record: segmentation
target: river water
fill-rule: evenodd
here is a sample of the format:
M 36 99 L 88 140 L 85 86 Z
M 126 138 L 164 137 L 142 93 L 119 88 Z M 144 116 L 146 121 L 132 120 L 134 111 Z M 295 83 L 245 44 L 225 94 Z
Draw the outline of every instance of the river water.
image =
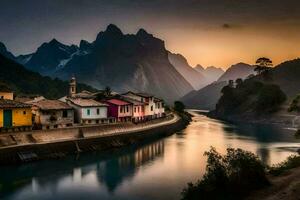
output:
M 171 136 L 154 141 L 149 141 L 141 144 L 103 153 L 87 153 L 69 157 L 59 160 L 42 161 L 18 166 L 0 167 L 0 199 L 50 199 L 58 200 L 65 199 L 138 200 L 172 200 L 180 199 L 180 193 L 187 183 L 201 178 L 205 170 L 206 158 L 202 154 L 214 145 L 220 153 L 225 153 L 227 147 L 241 148 L 254 152 L 267 164 L 275 164 L 284 160 L 290 155 L 295 154 L 296 149 L 300 147 L 300 141 L 294 138 L 293 131 L 273 126 L 259 125 L 235 125 L 212 119 L 194 112 L 195 116 L 192 123 L 185 129 Z

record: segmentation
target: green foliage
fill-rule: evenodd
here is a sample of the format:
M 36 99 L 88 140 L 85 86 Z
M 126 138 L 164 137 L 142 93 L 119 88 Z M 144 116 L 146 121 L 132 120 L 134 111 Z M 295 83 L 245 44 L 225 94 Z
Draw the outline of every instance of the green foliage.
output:
M 288 112 L 294 112 L 292 111 L 300 112 L 300 107 L 299 103 L 300 99 L 300 95 L 297 95 L 292 101 L 288 109 Z
M 261 188 L 269 184 L 269 183 L 266 177 L 265 167 L 264 166 L 257 156 L 250 152 L 239 149 L 233 149 L 231 148 L 227 149 L 227 155 L 223 156 L 218 153 L 214 147 L 204 154 L 208 157 L 207 161 L 206 172 L 201 180 L 194 184 L 193 183 L 189 183 L 182 193 L 182 200 L 214 199 L 240 199 L 251 191 L 255 189 Z
M 256 71 L 258 75 L 262 75 L 262 77 L 266 80 L 270 80 L 272 79 L 271 75 L 272 75 L 270 70 L 273 65 L 272 60 L 268 59 L 270 58 L 260 57 L 262 58 L 257 59 L 256 63 L 256 67 L 255 67 L 254 71 Z
M 269 173 L 275 176 L 281 175 L 282 174 L 288 170 L 298 167 L 300 167 L 300 156 L 292 155 L 294 156 L 287 157 L 289 158 L 285 161 L 279 164 L 273 166 L 269 168 Z
M 261 82 L 252 80 L 253 79 L 248 79 L 244 81 L 238 80 L 236 82 L 236 87 L 232 87 L 230 84 L 224 87 L 221 91 L 222 95 L 217 104 L 216 105 L 216 110 L 217 114 L 221 115 L 240 114 L 252 112 L 256 114 L 262 114 L 276 111 L 281 104 L 286 100 L 286 96 L 277 85 L 273 85 L 265 84 Z
M 179 113 L 183 113 L 185 108 L 185 105 L 181 102 L 179 101 L 175 101 L 174 104 L 174 110 Z
M 261 89 L 258 94 L 258 99 L 256 105 L 256 111 L 259 112 L 263 111 L 266 112 L 272 112 L 276 111 L 281 104 L 286 100 L 286 96 L 281 90 L 279 86 L 275 85 L 264 85 Z
M 19 95 L 41 95 L 51 99 L 56 99 L 68 94 L 69 86 L 68 81 L 63 81 L 56 78 L 52 79 L 46 76 L 42 76 L 35 72 L 30 71 L 26 69 L 21 65 L 0 55 L 0 81 L 12 90 Z M 96 91 L 95 89 L 91 87 L 84 84 L 77 84 L 77 90 L 79 91 L 83 90 Z

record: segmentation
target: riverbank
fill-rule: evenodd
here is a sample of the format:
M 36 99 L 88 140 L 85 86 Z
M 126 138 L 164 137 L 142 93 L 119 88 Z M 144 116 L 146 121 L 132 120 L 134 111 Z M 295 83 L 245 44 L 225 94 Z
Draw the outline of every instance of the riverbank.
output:
M 146 139 L 152 137 L 162 137 L 173 133 L 184 128 L 189 122 L 176 114 L 171 114 L 165 118 L 157 119 L 147 122 L 138 124 L 126 123 L 112 125 L 110 124 L 98 126 L 90 126 L 69 128 L 43 131 L 33 131 L 21 133 L 9 133 L 0 135 L 0 164 L 13 164 L 33 161 L 45 159 L 54 159 L 81 152 L 94 151 L 100 151 L 132 144 Z
M 288 171 L 282 175 L 278 176 L 273 176 L 269 175 L 268 178 L 270 180 L 271 186 L 270 186 L 266 188 L 255 192 L 247 198 L 245 199 L 250 200 L 255 200 L 259 199 L 270 200 L 278 200 L 282 199 L 287 200 L 299 200 L 300 194 L 300 167 L 297 168 L 293 169 L 292 169 Z

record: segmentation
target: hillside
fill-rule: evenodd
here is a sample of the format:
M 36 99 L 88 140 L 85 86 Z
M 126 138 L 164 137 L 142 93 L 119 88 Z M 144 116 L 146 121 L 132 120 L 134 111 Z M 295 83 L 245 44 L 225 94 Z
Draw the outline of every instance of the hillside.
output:
M 181 101 L 189 108 L 199 109 L 206 110 L 211 110 L 215 109 L 215 106 L 217 102 L 221 95 L 221 91 L 223 87 L 227 85 L 227 84 L 226 80 L 222 82 L 216 82 L 209 85 L 197 91 L 193 91 L 181 98 Z
M 68 81 L 62 81 L 58 79 L 52 79 L 48 77 L 44 77 L 39 74 L 35 72 L 30 71 L 26 69 L 21 65 L 12 60 L 9 59 L 0 54 L 0 82 L 3 87 L 8 87 L 16 93 L 16 94 L 21 95 L 25 94 L 32 95 L 42 95 L 48 98 L 58 98 L 63 96 L 67 94 L 69 87 Z M 89 86 L 82 84 L 78 84 L 78 90 L 85 90 L 96 91 Z
M 179 54 L 174 54 L 170 52 L 169 51 L 168 56 L 170 62 L 183 77 L 192 85 L 195 90 L 197 90 L 203 87 L 208 84 L 208 80 L 206 79 L 204 75 L 203 75 L 199 72 L 190 66 L 187 61 L 185 57 Z
M 212 66 L 210 66 L 206 68 L 205 68 L 198 64 L 194 69 L 202 74 L 206 79 L 209 83 L 211 83 L 218 80 L 224 73 L 224 70 L 221 68 L 216 67 Z
M 93 86 L 97 88 L 102 88 L 109 85 L 114 91 L 121 92 L 130 90 L 151 93 L 165 99 L 170 103 L 186 94 L 193 89 L 189 82 L 179 73 L 169 61 L 168 56 L 168 52 L 163 41 L 146 32 L 145 30 L 141 29 L 135 34 L 123 34 L 119 28 L 111 24 L 106 30 L 99 33 L 95 41 L 90 43 L 83 40 L 77 50 L 73 45 L 69 46 L 61 44 L 57 44 L 57 41 L 53 41 L 43 44 L 32 56 L 25 65 L 29 68 L 52 77 L 57 77 L 66 80 L 73 74 L 82 82 Z M 43 59 L 47 54 L 51 55 L 47 59 Z M 43 47 L 52 46 L 54 42 L 54 47 L 48 48 Z M 60 50 L 63 50 L 68 53 L 63 54 Z
M 253 66 L 245 63 L 238 63 L 234 65 L 233 65 L 227 69 L 223 75 L 217 80 L 219 81 L 223 81 L 234 80 L 234 82 L 237 78 L 241 78 L 243 79 L 247 78 L 250 74 L 255 74 Z

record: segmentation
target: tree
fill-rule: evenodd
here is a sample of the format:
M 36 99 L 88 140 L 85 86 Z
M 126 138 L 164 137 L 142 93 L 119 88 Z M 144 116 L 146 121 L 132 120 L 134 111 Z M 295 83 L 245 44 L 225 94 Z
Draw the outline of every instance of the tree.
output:
M 212 147 L 209 151 L 204 154 L 207 158 L 207 162 L 206 171 L 202 179 L 195 183 L 189 183 L 182 193 L 182 200 L 195 200 L 201 199 L 222 200 L 241 199 L 254 190 L 269 185 L 269 182 L 267 178 L 264 164 L 260 161 L 258 157 L 252 153 L 241 149 L 237 149 L 227 148 L 227 154 L 223 156 L 217 152 L 215 148 Z
M 107 97 L 111 96 L 112 90 L 111 92 L 111 88 L 107 86 L 106 88 L 105 86 L 104 95 Z
M 255 71 L 256 71 L 258 75 L 262 75 L 264 79 L 266 79 L 270 78 L 270 74 L 269 72 L 270 70 L 273 65 L 272 59 L 271 61 L 270 59 L 265 57 L 261 57 L 256 60 L 256 66 L 254 70 Z
M 174 109 L 176 112 L 183 113 L 185 108 L 185 106 L 182 102 L 178 101 L 175 101 L 174 104 Z
M 243 82 L 243 79 L 239 78 L 237 80 L 236 78 L 235 84 L 236 82 L 236 87 L 238 87 L 242 86 Z

